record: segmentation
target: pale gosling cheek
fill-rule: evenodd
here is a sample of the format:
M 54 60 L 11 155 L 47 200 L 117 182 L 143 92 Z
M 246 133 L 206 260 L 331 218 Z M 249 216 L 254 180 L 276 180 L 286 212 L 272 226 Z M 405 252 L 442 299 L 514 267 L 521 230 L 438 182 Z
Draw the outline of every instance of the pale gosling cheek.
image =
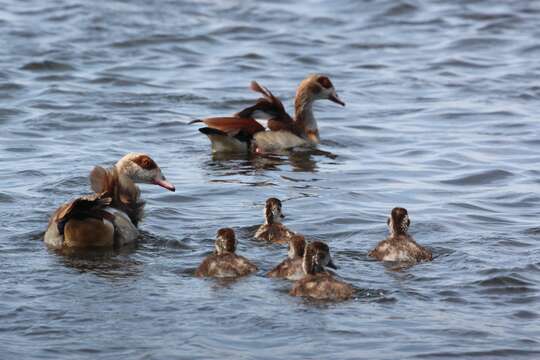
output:
M 394 235 L 394 230 L 393 221 L 391 217 L 389 217 L 387 221 L 387 226 L 390 233 L 390 235 Z
M 289 245 L 288 256 L 288 257 L 292 259 L 293 258 L 295 257 L 294 248 L 293 250 L 292 246 Z
M 274 222 L 279 223 L 280 223 L 283 216 L 282 217 L 281 210 L 278 208 L 274 208 L 272 212 L 273 214 L 273 218 Z

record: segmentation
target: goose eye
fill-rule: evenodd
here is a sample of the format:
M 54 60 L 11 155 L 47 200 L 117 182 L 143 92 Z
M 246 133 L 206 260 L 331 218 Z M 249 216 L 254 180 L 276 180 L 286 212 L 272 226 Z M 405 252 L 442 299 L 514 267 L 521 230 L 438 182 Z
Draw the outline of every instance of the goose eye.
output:
M 328 77 L 324 76 L 321 76 L 317 81 L 320 85 L 326 89 L 328 89 L 332 87 L 332 84 Z
M 137 157 L 136 157 L 133 161 L 142 168 L 146 170 L 152 170 L 157 168 L 157 165 L 149 156 L 145 155 L 141 155 Z

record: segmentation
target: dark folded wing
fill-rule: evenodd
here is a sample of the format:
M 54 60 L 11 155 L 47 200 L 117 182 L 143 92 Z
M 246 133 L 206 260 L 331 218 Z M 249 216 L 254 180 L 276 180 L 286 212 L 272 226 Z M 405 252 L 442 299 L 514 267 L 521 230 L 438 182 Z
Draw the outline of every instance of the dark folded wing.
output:
M 64 227 L 68 220 L 74 218 L 80 219 L 89 218 L 94 218 L 101 219 L 105 218 L 110 219 L 112 215 L 103 210 L 111 204 L 111 197 L 104 197 L 100 194 L 93 194 L 95 195 L 82 196 L 74 200 L 58 209 L 52 220 L 56 223 L 60 234 L 63 234 Z
M 212 118 L 209 118 L 199 121 L 205 124 L 209 127 L 213 129 L 219 130 L 229 135 L 234 136 L 241 132 L 251 136 L 260 131 L 265 131 L 265 129 L 262 125 L 252 118 L 230 117 L 216 117 Z

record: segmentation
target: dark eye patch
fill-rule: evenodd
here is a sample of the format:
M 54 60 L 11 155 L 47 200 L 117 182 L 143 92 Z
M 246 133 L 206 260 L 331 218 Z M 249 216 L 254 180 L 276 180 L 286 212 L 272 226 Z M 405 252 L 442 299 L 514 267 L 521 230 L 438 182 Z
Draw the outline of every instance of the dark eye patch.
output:
M 328 77 L 324 76 L 322 76 L 318 78 L 317 82 L 326 89 L 333 87 L 332 83 L 331 82 Z
M 136 163 L 141 167 L 146 170 L 151 170 L 157 168 L 157 165 L 149 156 L 145 155 L 141 155 L 132 160 Z

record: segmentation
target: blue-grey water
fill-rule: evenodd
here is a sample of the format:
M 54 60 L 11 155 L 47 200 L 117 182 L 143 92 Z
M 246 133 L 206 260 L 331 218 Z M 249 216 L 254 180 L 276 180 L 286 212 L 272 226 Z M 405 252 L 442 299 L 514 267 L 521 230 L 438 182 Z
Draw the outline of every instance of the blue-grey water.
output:
M 540 359 L 540 120 L 540 2 L 534 1 L 397 0 L 379 1 L 147 1 L 0 1 L 0 355 L 1 359 L 451 359 Z M 148 204 L 139 247 L 110 253 L 61 255 L 47 249 L 41 240 L 50 214 L 61 202 L 90 191 L 87 176 L 94 165 L 110 166 L 128 151 L 148 152 L 178 189 L 175 194 L 144 184 L 141 191 Z M 213 115 L 231 115 L 258 97 L 247 86 L 255 79 L 281 97 L 290 111 L 298 81 L 313 72 L 328 73 L 347 107 L 320 101 L 315 107 L 323 141 L 321 148 L 337 157 L 301 153 L 263 157 L 213 157 L 207 140 L 188 120 Z M 361 290 L 357 299 L 342 303 L 312 303 L 287 295 L 291 283 L 263 277 L 287 252 L 282 246 L 263 245 L 250 238 L 262 218 L 262 205 L 268 196 L 283 198 L 287 226 L 311 238 L 328 242 L 342 278 Z M 397 272 L 367 258 L 367 252 L 386 236 L 385 219 L 394 205 L 409 208 L 412 235 L 435 252 L 435 261 Z M 240 253 L 260 265 L 259 273 L 231 284 L 194 278 L 193 271 L 212 248 L 215 231 L 224 225 L 237 229 Z

